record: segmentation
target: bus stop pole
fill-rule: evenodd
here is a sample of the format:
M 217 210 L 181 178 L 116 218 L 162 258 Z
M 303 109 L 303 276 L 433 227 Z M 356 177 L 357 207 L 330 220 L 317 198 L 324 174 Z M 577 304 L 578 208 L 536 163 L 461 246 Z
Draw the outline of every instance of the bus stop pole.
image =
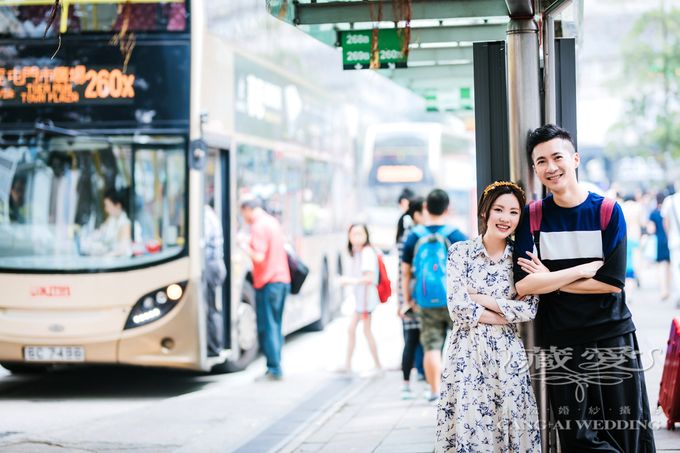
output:
M 540 186 L 531 168 L 530 163 L 525 151 L 528 133 L 541 125 L 541 108 L 539 88 L 539 65 L 538 28 L 534 20 L 523 17 L 516 19 L 511 17 L 507 30 L 508 113 L 510 165 L 511 177 L 525 188 L 528 200 L 536 199 L 540 194 Z M 538 366 L 545 361 L 537 352 L 536 328 L 533 322 L 520 325 L 520 332 L 527 350 L 530 355 L 530 370 L 535 377 L 538 370 L 538 379 L 533 379 L 532 383 L 537 400 L 543 452 L 551 452 L 549 438 L 549 411 L 545 370 Z

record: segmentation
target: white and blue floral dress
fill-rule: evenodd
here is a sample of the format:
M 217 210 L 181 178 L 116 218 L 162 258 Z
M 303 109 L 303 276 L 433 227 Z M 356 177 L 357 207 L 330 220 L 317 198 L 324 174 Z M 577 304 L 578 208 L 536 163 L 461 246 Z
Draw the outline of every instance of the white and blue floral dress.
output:
M 537 407 L 530 381 L 527 357 L 515 323 L 532 320 L 536 314 L 538 297 L 530 297 L 523 300 L 513 300 L 516 296 L 512 271 L 512 247 L 509 243 L 498 263 L 491 260 L 479 236 L 472 240 L 457 242 L 449 249 L 447 272 L 448 309 L 454 324 L 445 352 L 441 397 L 437 411 L 436 452 L 484 453 L 491 452 L 515 453 L 540 452 L 541 446 Z M 485 294 L 495 298 L 509 324 L 505 325 L 482 324 L 478 322 L 485 308 L 475 303 L 468 294 Z

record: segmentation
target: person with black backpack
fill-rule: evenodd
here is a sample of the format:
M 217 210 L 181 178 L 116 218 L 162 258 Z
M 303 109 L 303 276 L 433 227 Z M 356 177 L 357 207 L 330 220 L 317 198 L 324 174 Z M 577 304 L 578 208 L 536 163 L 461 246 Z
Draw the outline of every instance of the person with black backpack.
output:
M 402 289 L 406 303 L 419 313 L 421 324 L 420 340 L 425 352 L 424 361 L 425 374 L 430 387 L 429 401 L 436 401 L 440 394 L 441 364 L 441 353 L 447 333 L 451 329 L 452 321 L 447 310 L 446 283 L 446 270 L 448 249 L 453 243 L 468 239 L 463 233 L 453 226 L 446 224 L 449 211 L 449 198 L 446 192 L 440 189 L 435 189 L 427 195 L 425 206 L 427 213 L 426 224 L 417 226 L 411 230 L 404 243 L 402 257 Z

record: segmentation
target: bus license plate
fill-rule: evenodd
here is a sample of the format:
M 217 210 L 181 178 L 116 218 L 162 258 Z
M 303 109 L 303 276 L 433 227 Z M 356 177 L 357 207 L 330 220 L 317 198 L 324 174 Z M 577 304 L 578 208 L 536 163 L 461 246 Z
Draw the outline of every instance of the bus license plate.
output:
M 78 346 L 26 346 L 24 349 L 24 359 L 28 362 L 84 362 L 85 358 L 84 347 Z

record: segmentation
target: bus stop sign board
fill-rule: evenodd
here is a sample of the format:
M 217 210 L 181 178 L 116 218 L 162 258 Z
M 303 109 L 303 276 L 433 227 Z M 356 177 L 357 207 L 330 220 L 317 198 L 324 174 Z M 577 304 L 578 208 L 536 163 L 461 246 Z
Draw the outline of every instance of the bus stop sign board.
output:
M 399 33 L 399 29 L 381 29 L 378 31 L 377 56 L 377 60 L 371 63 L 371 54 L 373 35 L 373 30 L 360 30 L 340 31 L 339 34 L 343 57 L 343 69 L 369 69 L 401 67 L 407 67 L 407 60 L 402 51 L 402 38 Z

